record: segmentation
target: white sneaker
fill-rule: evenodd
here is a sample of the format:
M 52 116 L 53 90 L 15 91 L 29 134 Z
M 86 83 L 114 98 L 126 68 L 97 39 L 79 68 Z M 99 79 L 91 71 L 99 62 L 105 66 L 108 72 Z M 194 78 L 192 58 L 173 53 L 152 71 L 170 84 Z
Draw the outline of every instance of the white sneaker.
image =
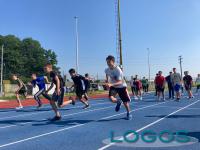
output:
M 138 97 L 136 96 L 133 98 L 136 100 L 138 100 Z
M 16 111 L 17 110 L 23 109 L 23 106 L 18 106 L 20 107 L 16 107 Z
M 140 97 L 140 101 L 141 100 L 144 98 Z

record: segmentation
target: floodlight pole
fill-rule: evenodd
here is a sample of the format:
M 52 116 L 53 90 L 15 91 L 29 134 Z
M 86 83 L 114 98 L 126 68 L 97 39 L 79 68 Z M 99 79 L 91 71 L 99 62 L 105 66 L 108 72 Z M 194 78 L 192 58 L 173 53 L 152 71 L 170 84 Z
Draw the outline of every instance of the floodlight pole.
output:
M 1 81 L 1 87 L 0 94 L 2 97 L 3 93 L 3 57 L 4 49 L 4 45 L 2 45 L 2 49 L 1 60 L 1 79 L 0 83 Z
M 74 17 L 75 19 L 76 24 L 75 22 L 76 25 L 76 72 L 79 73 L 79 40 L 78 27 L 78 17 L 77 16 Z

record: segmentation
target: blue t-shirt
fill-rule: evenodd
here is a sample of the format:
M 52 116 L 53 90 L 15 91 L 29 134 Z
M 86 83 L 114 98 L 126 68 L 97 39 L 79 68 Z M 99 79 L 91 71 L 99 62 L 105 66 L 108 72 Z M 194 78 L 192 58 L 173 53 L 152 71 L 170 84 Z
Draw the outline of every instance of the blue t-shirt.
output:
M 35 86 L 36 84 L 39 88 L 39 90 L 45 89 L 45 81 L 44 76 L 40 76 L 42 77 L 37 77 L 37 79 L 36 80 L 32 80 L 32 84 Z

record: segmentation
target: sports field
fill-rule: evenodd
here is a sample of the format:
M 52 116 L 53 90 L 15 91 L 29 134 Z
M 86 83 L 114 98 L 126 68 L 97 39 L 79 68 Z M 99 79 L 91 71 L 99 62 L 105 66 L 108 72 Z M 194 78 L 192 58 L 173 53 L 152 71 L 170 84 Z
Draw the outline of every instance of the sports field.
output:
M 82 110 L 82 104 L 78 103 L 74 106 L 69 106 L 61 109 L 62 116 L 62 120 L 57 122 L 51 122 L 47 120 L 53 115 L 49 105 L 45 105 L 41 110 L 37 111 L 34 106 L 25 107 L 25 109 L 17 111 L 13 109 L 0 109 L 0 149 L 5 150 L 23 150 L 30 149 L 28 150 L 43 149 L 41 150 L 53 149 L 64 150 L 69 149 L 73 150 L 82 149 L 93 150 L 102 149 L 117 150 L 126 149 L 147 150 L 156 148 L 170 150 L 184 150 L 188 149 L 193 150 L 198 150 L 200 146 L 198 142 L 200 135 L 199 131 L 200 121 L 200 117 L 199 113 L 200 107 L 200 97 L 196 95 L 196 98 L 189 100 L 185 98 L 178 102 L 167 100 L 163 102 L 156 102 L 153 93 L 144 96 L 143 101 L 132 101 L 131 104 L 133 119 L 128 121 L 124 119 L 126 113 L 123 107 L 118 114 L 114 110 L 115 106 L 106 98 L 94 99 L 90 101 L 91 108 L 86 110 Z M 117 139 L 122 138 L 123 134 L 129 130 L 133 130 L 139 133 L 149 130 L 151 130 L 159 134 L 161 131 L 166 130 L 174 134 L 178 131 L 183 130 L 188 132 L 186 135 L 190 137 L 190 141 L 186 143 L 179 143 L 174 140 L 174 141 L 167 144 L 160 142 L 158 138 L 153 144 L 142 142 L 140 138 L 136 143 L 129 143 L 125 142 L 121 143 L 110 143 L 111 131 L 114 132 L 114 137 Z

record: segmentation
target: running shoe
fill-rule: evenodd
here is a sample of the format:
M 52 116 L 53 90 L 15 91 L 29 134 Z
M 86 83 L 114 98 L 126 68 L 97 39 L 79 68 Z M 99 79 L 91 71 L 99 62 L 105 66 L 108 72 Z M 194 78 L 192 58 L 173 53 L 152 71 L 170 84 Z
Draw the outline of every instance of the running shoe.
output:
M 90 108 L 90 105 L 88 104 L 84 106 L 83 109 L 87 109 Z
M 40 109 L 42 106 L 42 104 L 39 104 L 37 107 L 37 109 Z
M 17 110 L 23 109 L 23 106 L 18 106 L 20 107 L 16 107 L 16 111 Z
M 61 116 L 56 116 L 53 118 L 49 120 L 52 121 L 52 122 L 61 120 Z
M 70 95 L 69 100 L 72 100 L 72 103 L 70 104 L 75 105 L 75 99 L 71 96 Z
M 128 120 L 132 120 L 132 115 L 128 113 L 127 114 L 127 115 L 125 119 Z
M 140 97 L 140 101 L 141 100 L 144 98 Z
M 117 113 L 120 109 L 121 105 L 121 101 L 118 101 L 116 106 L 115 110 Z

